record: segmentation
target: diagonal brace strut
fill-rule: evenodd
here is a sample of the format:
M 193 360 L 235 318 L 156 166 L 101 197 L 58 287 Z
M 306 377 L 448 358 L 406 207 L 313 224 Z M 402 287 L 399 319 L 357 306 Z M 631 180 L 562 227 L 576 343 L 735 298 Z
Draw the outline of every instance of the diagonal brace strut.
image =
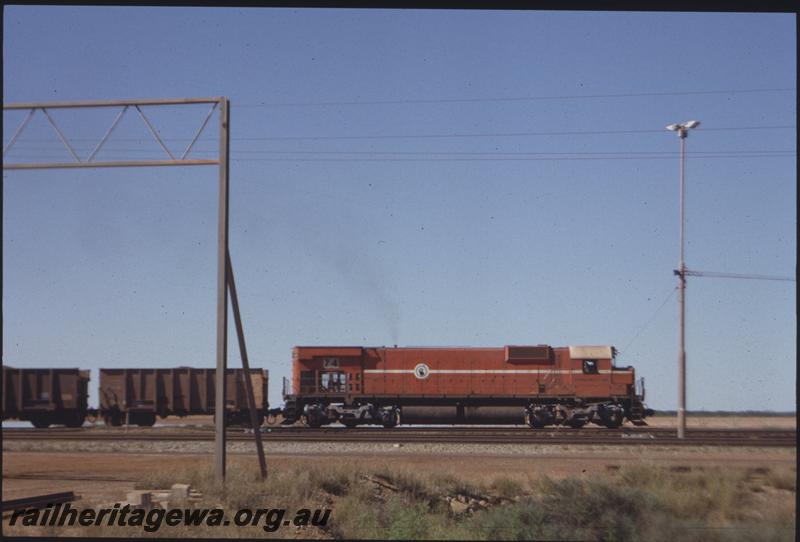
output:
M 244 381 L 250 419 L 253 430 L 257 451 L 261 476 L 262 480 L 267 478 L 267 469 L 261 437 L 260 426 L 258 422 L 257 408 L 255 402 L 247 352 L 246 348 L 243 328 L 230 255 L 228 251 L 226 255 L 226 259 L 228 283 L 228 288 L 231 298 L 231 302 L 235 323 L 242 362 L 244 377 Z

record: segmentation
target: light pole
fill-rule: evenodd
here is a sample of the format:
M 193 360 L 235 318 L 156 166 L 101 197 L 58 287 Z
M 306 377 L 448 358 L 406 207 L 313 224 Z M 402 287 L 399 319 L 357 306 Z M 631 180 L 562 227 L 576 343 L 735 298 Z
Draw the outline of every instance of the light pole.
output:
M 688 131 L 700 125 L 700 121 L 692 120 L 679 124 L 672 124 L 666 127 L 668 130 L 677 132 L 680 139 L 680 257 L 679 268 L 673 272 L 679 277 L 679 348 L 678 363 L 679 367 L 678 376 L 679 383 L 678 420 L 677 437 L 682 440 L 685 436 L 686 422 L 686 392 L 685 377 L 686 363 L 685 340 L 685 304 L 686 270 L 684 255 L 685 180 L 685 140 L 688 135 Z

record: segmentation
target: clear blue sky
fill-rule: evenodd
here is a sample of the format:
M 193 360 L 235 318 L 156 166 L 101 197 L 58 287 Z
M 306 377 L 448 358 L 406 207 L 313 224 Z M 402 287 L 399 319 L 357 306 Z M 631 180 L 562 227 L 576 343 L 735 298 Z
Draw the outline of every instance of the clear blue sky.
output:
M 796 263 L 796 40 L 794 15 L 165 8 L 9 7 L 4 10 L 4 102 L 229 95 L 232 104 L 231 247 L 252 364 L 270 369 L 272 405 L 280 403 L 280 377 L 290 375 L 290 349 L 295 344 L 393 345 L 614 344 L 647 381 L 649 405 L 663 409 L 676 408 L 677 308 L 672 271 L 678 263 L 678 138 L 663 126 L 696 118 L 703 123 L 688 139 L 687 265 L 692 269 L 794 276 Z M 3 362 L 17 367 L 214 366 L 216 279 L 216 168 L 201 167 L 3 172 Z M 796 358 L 795 283 L 696 278 L 688 286 L 688 408 L 794 410 Z M 135 112 L 128 112 L 100 158 L 162 157 Z M 5 160 L 70 159 L 39 112 Z M 144 109 L 170 147 L 181 150 L 205 117 L 206 106 L 175 110 Z M 86 157 L 116 112 L 53 112 L 53 117 Z M 214 157 L 217 133 L 216 116 L 192 156 Z M 22 118 L 19 112 L 4 113 L 4 145 Z M 231 334 L 230 366 L 241 363 Z

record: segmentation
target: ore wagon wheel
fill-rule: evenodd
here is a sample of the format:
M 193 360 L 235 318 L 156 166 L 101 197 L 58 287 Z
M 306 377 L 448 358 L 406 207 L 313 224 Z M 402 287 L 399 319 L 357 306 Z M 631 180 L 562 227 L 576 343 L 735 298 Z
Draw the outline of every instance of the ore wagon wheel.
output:
M 240 421 L 240 425 L 245 428 L 251 428 L 252 425 L 249 411 L 243 411 L 241 415 Z M 256 416 L 256 420 L 257 428 L 264 424 L 265 417 L 263 413 L 259 412 Z
M 82 427 L 84 422 L 87 416 L 76 413 L 68 417 L 65 421 L 65 425 L 70 428 L 78 428 Z
M 117 411 L 113 411 L 109 414 L 104 414 L 103 419 L 106 425 L 117 427 L 121 426 L 123 421 L 123 417 L 121 412 Z
M 41 415 L 37 415 L 31 417 L 30 421 L 34 427 L 42 429 L 50 427 L 50 422 L 47 418 L 47 416 Z
M 142 413 L 137 416 L 135 420 L 136 425 L 143 427 L 151 427 L 155 424 L 156 418 L 156 413 Z

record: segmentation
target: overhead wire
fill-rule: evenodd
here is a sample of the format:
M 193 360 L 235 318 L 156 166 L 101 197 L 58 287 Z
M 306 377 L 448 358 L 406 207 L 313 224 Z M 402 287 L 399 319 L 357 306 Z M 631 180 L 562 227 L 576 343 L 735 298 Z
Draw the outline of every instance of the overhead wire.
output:
M 547 156 L 525 157 L 515 156 L 493 157 L 451 157 L 445 156 L 436 158 L 430 157 L 290 157 L 238 157 L 236 153 L 231 153 L 230 161 L 269 162 L 447 162 L 526 161 L 601 161 L 630 160 L 672 160 L 673 156 Z M 741 154 L 719 155 L 695 155 L 694 158 L 711 159 L 741 159 L 764 158 L 784 158 L 795 157 L 794 153 L 789 154 Z M 40 153 L 32 156 L 42 156 Z M 15 158 L 21 158 L 17 154 Z
M 278 141 L 311 140 L 344 140 L 367 139 L 408 139 L 506 137 L 551 136 L 563 136 L 645 134 L 670 134 L 665 129 L 630 129 L 628 130 L 601 130 L 539 131 L 503 132 L 447 133 L 431 134 L 382 134 L 311 136 L 306 135 L 296 136 L 231 137 L 231 141 Z M 703 127 L 703 131 L 740 131 L 765 130 L 796 129 L 796 125 L 764 125 L 762 126 Z M 148 138 L 141 137 L 139 138 L 113 138 L 115 142 L 148 141 Z M 161 138 L 165 141 L 188 141 L 192 138 Z M 96 141 L 98 138 L 70 138 L 71 141 Z M 48 140 L 30 138 L 21 141 L 52 141 Z
M 670 157 L 646 157 L 642 156 L 630 157 L 536 157 L 526 158 L 520 157 L 498 158 L 371 158 L 252 158 L 239 158 L 232 156 L 231 161 L 276 162 L 454 162 L 511 161 L 602 161 L 625 160 L 657 160 L 670 159 Z M 736 155 L 729 156 L 717 156 L 699 157 L 705 159 L 740 158 L 770 158 L 785 157 L 781 155 L 756 155 L 752 156 Z
M 342 150 L 286 150 L 264 149 L 238 149 L 230 152 L 245 154 L 292 154 L 315 155 L 411 155 L 434 156 L 448 155 L 461 156 L 544 156 L 559 155 L 598 156 L 615 155 L 680 156 L 680 151 L 663 151 L 659 150 L 645 151 L 496 151 L 400 151 L 396 150 L 378 151 Z M 790 149 L 740 149 L 738 150 L 722 150 L 690 151 L 685 154 L 689 156 L 697 155 L 758 154 L 775 154 L 796 153 Z M 57 142 L 51 142 L 55 146 L 51 148 L 17 146 L 14 150 L 45 152 L 61 151 L 65 149 L 57 145 Z M 131 152 L 135 153 L 152 152 L 155 150 L 112 147 L 110 146 L 103 149 L 107 152 Z M 218 149 L 195 149 L 194 153 L 216 153 Z M 76 147 L 77 150 L 88 150 L 88 148 Z
M 639 329 L 632 339 L 620 350 L 619 349 L 620 359 L 630 347 L 639 337 L 652 322 L 673 296 L 679 287 L 675 286 L 670 289 L 670 290 L 667 296 L 654 312 Z
M 687 270 L 683 273 L 687 276 L 705 277 L 714 278 L 722 278 L 741 279 L 756 280 L 787 281 L 796 282 L 796 278 L 787 276 L 768 275 L 760 274 L 746 274 L 736 273 L 716 272 L 689 270 Z
M 627 130 L 592 130 L 538 131 L 504 132 L 447 133 L 433 134 L 383 134 L 361 135 L 313 136 L 275 136 L 243 137 L 233 138 L 238 141 L 283 141 L 306 140 L 343 140 L 366 139 L 421 139 L 454 138 L 505 137 L 552 136 L 614 135 L 636 134 L 669 134 L 663 129 L 629 129 Z M 769 125 L 765 126 L 756 126 L 704 128 L 704 131 L 731 131 L 754 130 L 795 129 L 795 125 Z
M 668 96 L 709 95 L 751 93 L 786 92 L 796 91 L 796 88 L 766 88 L 764 89 L 733 89 L 694 91 L 676 91 L 656 92 L 560 95 L 493 97 L 449 98 L 434 98 L 387 100 L 366 100 L 303 102 L 266 102 L 237 104 L 236 107 L 252 108 L 267 107 L 290 107 L 384 105 L 467 103 L 506 102 L 590 99 L 621 98 Z

